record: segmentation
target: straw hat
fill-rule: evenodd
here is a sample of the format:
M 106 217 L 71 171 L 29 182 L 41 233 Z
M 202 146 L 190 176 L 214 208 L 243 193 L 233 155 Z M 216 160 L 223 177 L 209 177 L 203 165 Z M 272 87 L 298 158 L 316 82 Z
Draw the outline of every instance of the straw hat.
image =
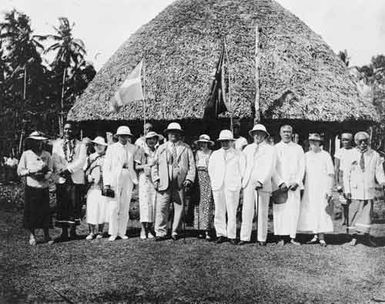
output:
M 309 135 L 308 141 L 309 140 L 322 142 L 322 138 L 321 138 L 320 134 L 316 133 L 312 133 L 310 134 Z
M 201 134 L 203 135 L 200 135 L 198 140 L 195 141 L 195 144 L 204 143 L 208 143 L 210 145 L 214 145 L 214 142 L 210 139 L 209 135 L 205 134 Z
M 98 145 L 107 146 L 108 144 L 106 143 L 104 138 L 100 136 L 97 137 L 91 142 Z
M 257 124 L 255 125 L 254 125 L 253 129 L 249 131 L 250 136 L 253 136 L 253 133 L 257 131 L 259 131 L 264 132 L 267 136 L 268 138 L 270 135 L 266 129 L 267 128 L 263 125 L 261 124 Z
M 116 134 L 117 136 L 122 135 L 124 135 L 133 137 L 132 133 L 131 132 L 129 127 L 125 126 L 120 126 L 117 130 Z
M 152 137 L 157 137 L 159 141 L 160 137 L 160 135 L 153 131 L 149 131 L 145 136 L 145 139 L 154 138 Z
M 235 141 L 234 136 L 233 138 L 233 133 L 229 130 L 222 130 L 219 135 L 219 139 L 218 137 L 217 141 Z
M 27 138 L 28 139 L 38 140 L 43 141 L 49 139 L 42 135 L 44 134 L 38 131 L 35 131 L 31 133 Z
M 164 130 L 164 133 L 167 133 L 171 131 L 177 131 L 181 133 L 183 132 L 183 131 L 179 123 L 173 122 L 168 125 L 167 129 Z

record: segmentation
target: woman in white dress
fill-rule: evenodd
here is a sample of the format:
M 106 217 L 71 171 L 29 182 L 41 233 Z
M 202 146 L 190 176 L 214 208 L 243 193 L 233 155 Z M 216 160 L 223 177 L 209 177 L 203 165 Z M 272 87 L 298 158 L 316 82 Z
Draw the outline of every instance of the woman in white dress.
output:
M 142 225 L 140 236 L 141 239 L 154 238 L 155 234 L 153 226 L 155 218 L 155 211 L 156 191 L 152 182 L 151 173 L 151 168 L 154 164 L 157 144 L 159 139 L 159 135 L 156 132 L 150 131 L 145 136 L 146 143 L 137 151 L 135 158 L 135 168 L 139 173 L 139 205 L 140 221 Z
M 91 154 L 87 160 L 85 170 L 84 170 L 90 187 L 87 193 L 87 206 L 86 217 L 90 232 L 86 239 L 87 240 L 91 240 L 95 238 L 99 239 L 102 238 L 104 225 L 107 221 L 107 198 L 102 195 L 103 183 L 102 174 L 102 170 L 105 156 L 105 152 L 107 145 L 103 137 L 97 137 L 92 142 L 94 145 L 95 153 Z M 98 232 L 96 232 L 96 226 L 98 226 Z
M 329 204 L 332 197 L 332 190 L 334 178 L 334 168 L 331 157 L 329 153 L 321 149 L 321 138 L 319 134 L 315 133 L 314 134 L 310 134 L 309 139 L 310 150 L 305 154 L 305 186 L 304 195 L 301 204 L 300 216 L 298 226 L 298 231 L 310 231 L 314 233 L 314 236 L 312 240 L 307 243 L 311 244 L 319 242 L 321 246 L 325 247 L 326 243 L 324 239 L 324 233 L 333 231 L 333 224 L 331 216 L 328 214 Z

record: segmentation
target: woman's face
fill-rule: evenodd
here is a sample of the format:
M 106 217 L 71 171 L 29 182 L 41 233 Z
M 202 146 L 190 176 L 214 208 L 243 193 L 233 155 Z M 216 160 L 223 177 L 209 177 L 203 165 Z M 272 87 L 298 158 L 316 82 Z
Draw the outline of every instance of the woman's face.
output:
M 106 149 L 107 148 L 103 145 L 96 144 L 94 145 L 95 151 L 99 154 L 105 153 L 104 152 Z
M 208 149 L 208 143 L 206 142 L 199 142 L 199 147 L 201 150 L 205 150 Z
M 147 139 L 146 140 L 147 145 L 151 148 L 154 148 L 158 141 L 158 138 L 156 137 L 152 137 Z

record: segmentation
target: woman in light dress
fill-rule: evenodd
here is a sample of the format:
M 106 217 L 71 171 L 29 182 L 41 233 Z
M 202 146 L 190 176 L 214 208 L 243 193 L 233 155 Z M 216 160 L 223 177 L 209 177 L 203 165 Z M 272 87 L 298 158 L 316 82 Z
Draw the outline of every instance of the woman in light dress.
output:
M 157 144 L 160 136 L 154 131 L 150 131 L 145 136 L 145 144 L 140 148 L 138 150 L 135 157 L 135 168 L 139 173 L 139 205 L 140 221 L 142 226 L 140 236 L 141 239 L 154 238 L 155 234 L 153 226 L 155 219 L 156 191 L 152 182 L 151 173 L 151 168 L 154 164 Z
M 105 152 L 107 145 L 103 137 L 96 137 L 92 142 L 94 145 L 95 153 L 91 154 L 87 160 L 85 170 L 86 177 L 90 187 L 87 193 L 87 206 L 86 217 L 90 232 L 86 239 L 87 240 L 91 240 L 95 238 L 99 239 L 103 237 L 103 231 L 104 225 L 107 221 L 107 205 L 108 201 L 106 197 L 102 195 L 103 183 L 102 174 L 102 170 L 105 156 Z M 98 225 L 98 231 L 96 228 Z
M 214 205 L 211 186 L 210 179 L 208 172 L 208 165 L 209 159 L 212 153 L 211 147 L 214 145 L 214 142 L 210 140 L 209 136 L 203 133 L 195 143 L 199 148 L 195 154 L 195 158 L 197 170 L 197 175 L 199 190 L 199 204 L 195 207 L 194 218 L 194 228 L 199 230 L 198 238 L 206 238 L 207 240 L 211 240 L 211 236 L 210 233 L 212 228 L 214 215 Z
M 49 233 L 49 229 L 51 222 L 51 216 L 49 202 L 49 181 L 53 168 L 52 158 L 49 152 L 43 150 L 43 142 L 48 139 L 35 130 L 28 138 L 26 143 L 29 147 L 22 155 L 17 170 L 19 176 L 26 177 L 25 190 L 25 200 L 23 222 L 24 228 L 28 229 L 30 233 L 29 244 L 33 246 L 37 244 L 35 233 L 35 229 L 43 229 L 45 242 L 52 243 Z
M 304 195 L 302 200 L 298 228 L 299 231 L 311 231 L 314 235 L 313 239 L 308 244 L 319 243 L 324 247 L 327 245 L 324 238 L 324 233 L 333 231 L 333 224 L 330 212 L 330 205 L 332 197 L 332 190 L 334 179 L 334 168 L 331 157 L 329 153 L 321 149 L 321 136 L 317 133 L 309 134 L 309 140 L 310 150 L 305 155 L 305 186 Z

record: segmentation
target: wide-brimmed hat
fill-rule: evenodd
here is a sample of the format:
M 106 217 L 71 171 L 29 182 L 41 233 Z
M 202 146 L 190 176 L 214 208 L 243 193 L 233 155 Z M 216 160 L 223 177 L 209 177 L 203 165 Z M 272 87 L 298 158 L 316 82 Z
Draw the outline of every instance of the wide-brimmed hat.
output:
M 107 146 L 108 144 L 106 143 L 104 138 L 100 136 L 98 136 L 91 142 L 98 145 Z
M 44 136 L 44 134 L 38 131 L 34 131 L 26 138 L 29 139 L 38 140 L 43 141 L 48 139 L 48 138 Z
M 267 128 L 263 125 L 261 124 L 257 124 L 255 125 L 254 125 L 253 129 L 249 131 L 250 136 L 253 136 L 253 133 L 257 131 L 259 131 L 264 132 L 267 136 L 268 138 L 270 135 L 266 129 Z
M 154 138 L 152 137 L 157 137 L 158 139 L 159 140 L 161 136 L 155 132 L 153 131 L 149 131 L 144 137 L 145 139 Z
M 198 140 L 195 141 L 195 144 L 203 143 L 207 143 L 211 145 L 214 145 L 214 143 L 215 142 L 211 141 L 210 136 L 206 134 L 201 134 L 203 135 L 200 135 Z
M 117 136 L 122 135 L 130 136 L 133 137 L 132 133 L 131 132 L 129 127 L 127 126 L 120 126 L 117 130 L 116 134 Z
M 167 133 L 171 131 L 177 131 L 181 133 L 183 132 L 183 131 L 179 123 L 173 122 L 168 125 L 168 126 L 164 131 L 164 133 Z
M 217 141 L 235 141 L 234 136 L 233 138 L 233 133 L 229 130 L 222 130 L 219 135 L 219 139 L 218 137 Z
M 311 133 L 310 135 L 309 133 L 309 136 L 308 140 L 311 141 L 311 140 L 313 141 L 317 141 L 321 142 L 323 141 L 319 133 Z

